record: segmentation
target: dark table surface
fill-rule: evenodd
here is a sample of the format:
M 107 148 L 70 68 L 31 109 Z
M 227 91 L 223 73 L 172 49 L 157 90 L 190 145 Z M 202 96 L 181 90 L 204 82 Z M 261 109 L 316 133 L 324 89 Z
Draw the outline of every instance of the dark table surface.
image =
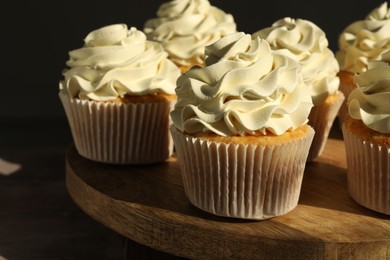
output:
M 62 119 L 48 120 L 40 119 L 9 119 L 0 121 L 0 260 L 31 259 L 123 259 L 124 238 L 96 221 L 86 214 L 76 205 L 68 194 L 65 182 L 65 149 L 72 141 L 69 128 L 66 121 Z

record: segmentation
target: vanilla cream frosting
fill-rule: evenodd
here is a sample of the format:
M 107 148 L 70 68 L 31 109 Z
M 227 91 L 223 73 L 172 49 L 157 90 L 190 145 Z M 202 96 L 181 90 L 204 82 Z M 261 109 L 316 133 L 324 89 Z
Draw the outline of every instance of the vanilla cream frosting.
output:
M 355 75 L 355 81 L 357 86 L 351 93 L 348 99 L 348 104 L 349 112 L 352 118 L 361 120 L 368 127 L 380 133 L 390 133 L 390 51 L 383 54 L 382 60 L 378 61 L 369 61 L 367 71 Z
M 339 49 L 336 53 L 336 57 L 340 65 L 341 70 L 353 73 L 359 73 L 366 70 L 368 62 L 372 60 L 379 60 L 384 52 L 390 49 L 390 11 L 387 2 L 385 2 L 369 13 L 364 20 L 354 22 L 345 28 L 339 37 Z
M 157 41 L 161 43 L 173 61 L 180 66 L 204 65 L 204 47 L 214 42 L 227 34 L 232 33 L 236 31 L 236 25 L 234 21 L 233 16 L 210 4 L 209 0 L 172 0 L 161 5 L 157 12 L 157 18 L 149 19 L 144 26 L 144 31 L 149 40 Z
M 73 98 L 88 99 L 98 101 L 105 101 L 110 100 L 127 95 L 142 95 L 162 93 L 174 95 L 175 93 L 176 81 L 181 72 L 174 63 L 167 58 L 168 54 L 163 49 L 159 43 L 146 40 L 145 34 L 132 26 L 129 30 L 126 24 L 114 24 L 100 28 L 89 33 L 84 40 L 84 47 L 69 52 L 70 59 L 65 64 L 69 67 L 63 72 L 64 80 L 60 81 L 60 91 L 68 94 Z
M 272 51 L 268 43 L 259 37 L 252 39 L 251 35 L 240 32 L 228 35 L 206 47 L 206 54 L 205 67 L 194 68 L 178 78 L 176 92 L 178 99 L 174 109 L 171 113 L 171 117 L 175 126 L 180 130 L 187 133 L 208 132 L 213 132 L 221 136 L 269 134 L 269 132 L 280 135 L 289 130 L 293 130 L 302 125 L 307 123 L 307 119 L 313 105 L 311 97 L 303 81 L 299 64 L 296 60 Z
M 328 96 L 334 94 L 338 90 L 340 81 L 337 75 L 339 71 L 339 65 L 333 53 L 328 47 L 328 41 L 324 32 L 316 25 L 308 20 L 300 19 L 294 19 L 287 17 L 274 22 L 272 26 L 260 30 L 251 35 L 254 37 L 260 37 L 267 40 L 273 50 L 277 51 L 278 53 L 286 55 L 297 60 L 302 67 L 302 72 L 304 81 L 309 89 L 315 106 L 322 104 Z

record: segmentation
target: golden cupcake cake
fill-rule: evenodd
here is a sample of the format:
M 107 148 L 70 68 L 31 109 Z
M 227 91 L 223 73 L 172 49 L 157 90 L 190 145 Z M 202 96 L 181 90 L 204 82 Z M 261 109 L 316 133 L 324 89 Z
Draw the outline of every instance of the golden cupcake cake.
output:
M 371 61 L 381 59 L 381 55 L 389 50 L 390 50 L 390 11 L 388 7 L 388 3 L 384 2 L 373 10 L 362 20 L 356 21 L 348 25 L 340 34 L 338 42 L 339 49 L 336 53 L 336 57 L 340 66 L 340 71 L 339 75 L 340 79 L 340 89 L 344 94 L 347 97 L 355 87 L 353 79 L 354 75 L 363 72 L 367 70 L 367 64 Z M 345 99 L 339 111 L 339 121 L 342 122 L 348 114 L 348 110 Z
M 209 0 L 172 0 L 161 4 L 157 12 L 157 17 L 147 20 L 144 26 L 144 31 L 149 40 L 160 42 L 169 54 L 169 58 L 180 68 L 183 73 L 193 66 L 204 66 L 204 47 L 214 42 L 224 36 L 230 33 L 236 32 L 236 25 L 232 15 L 224 12 L 223 10 L 210 4 Z
M 330 130 L 337 115 L 340 107 L 345 98 L 343 94 L 339 89 L 339 79 L 337 75 L 339 71 L 339 66 L 333 52 L 329 49 L 326 35 L 322 29 L 310 21 L 302 19 L 294 19 L 287 17 L 275 22 L 269 27 L 260 30 L 252 34 L 253 37 L 260 37 L 266 40 L 274 51 L 282 55 L 285 55 L 298 61 L 302 68 L 303 79 L 311 96 L 314 106 L 309 115 L 309 124 L 315 129 L 315 135 L 308 157 L 308 161 L 313 161 L 320 156 L 325 146 Z
M 274 52 L 266 41 L 241 32 L 237 32 L 228 35 L 205 48 L 205 67 L 194 67 L 178 78 L 176 92 L 178 100 L 171 114 L 172 122 L 171 131 L 174 141 L 186 195 L 191 203 L 202 210 L 218 216 L 246 219 L 263 220 L 288 213 L 297 206 L 307 157 L 315 131 L 307 124 L 308 116 L 313 105 L 311 97 L 303 81 L 301 70 L 298 62 L 288 57 Z
M 349 96 L 347 102 L 349 114 L 345 119 L 342 126 L 346 149 L 347 166 L 348 188 L 349 193 L 354 200 L 363 206 L 378 212 L 390 215 L 390 52 L 385 52 L 380 61 L 371 61 L 368 63 L 367 70 L 355 76 L 356 87 Z
M 63 73 L 64 78 L 60 82 L 59 96 L 62 102 L 69 123 L 75 146 L 80 155 L 98 162 L 116 164 L 147 164 L 165 161 L 173 152 L 173 143 L 169 131 L 170 119 L 169 114 L 176 101 L 175 89 L 180 70 L 167 58 L 167 54 L 159 43 L 148 41 L 144 33 L 133 27 L 129 29 L 126 24 L 113 24 L 92 31 L 84 38 L 84 45 L 80 48 L 69 52 L 69 59 L 66 63 L 67 67 Z

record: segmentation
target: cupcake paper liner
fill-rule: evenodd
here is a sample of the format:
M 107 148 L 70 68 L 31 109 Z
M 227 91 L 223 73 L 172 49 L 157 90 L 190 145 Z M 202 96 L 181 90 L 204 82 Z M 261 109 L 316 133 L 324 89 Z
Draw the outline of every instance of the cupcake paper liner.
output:
M 343 124 L 342 128 L 346 149 L 347 168 L 348 190 L 349 194 L 356 202 L 365 207 L 375 211 L 390 215 L 390 150 L 388 147 L 375 144 L 368 141 L 365 141 L 358 136 L 348 131 Z
M 219 143 L 185 135 L 171 125 L 171 132 L 173 137 L 182 175 L 184 188 L 189 201 L 195 206 L 205 211 L 219 216 L 258 220 L 267 219 L 287 213 L 296 207 L 298 203 L 307 155 L 314 133 L 313 128 L 305 138 L 280 145 L 271 146 Z
M 173 153 L 173 141 L 169 132 L 170 119 L 169 114 L 175 102 L 137 103 L 126 103 L 100 102 L 88 100 L 73 99 L 61 92 L 59 95 L 66 113 L 77 152 L 82 156 L 95 161 L 114 164 L 147 164 L 164 161 Z
M 337 116 L 339 109 L 343 102 L 345 98 L 342 92 L 338 91 L 337 94 L 337 98 L 334 102 L 330 103 L 324 103 L 318 106 L 314 106 L 311 111 L 308 118 L 309 120 L 309 125 L 313 127 L 315 131 L 314 138 L 308 156 L 307 161 L 313 161 L 319 157 L 322 153 L 324 149 L 332 126 L 334 121 Z

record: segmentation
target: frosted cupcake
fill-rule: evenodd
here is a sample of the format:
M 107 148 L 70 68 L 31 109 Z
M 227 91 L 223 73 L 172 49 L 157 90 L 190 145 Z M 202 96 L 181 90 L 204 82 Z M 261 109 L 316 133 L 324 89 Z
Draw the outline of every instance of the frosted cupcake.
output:
M 100 162 L 116 164 L 146 164 L 164 161 L 172 154 L 173 144 L 169 131 L 170 119 L 169 114 L 176 102 L 175 87 L 180 71 L 173 62 L 167 59 L 167 54 L 159 43 L 147 41 L 143 32 L 133 28 L 128 29 L 126 24 L 114 24 L 93 31 L 86 36 L 83 47 L 69 52 L 69 59 L 66 63 L 67 67 L 63 73 L 64 79 L 60 81 L 60 90 L 59 95 L 66 113 L 76 148 L 81 155 L 89 159 Z
M 171 129 L 182 174 L 185 192 L 192 204 L 205 211 L 220 216 L 247 219 L 262 220 L 288 213 L 297 206 L 308 152 L 315 132 L 307 123 L 307 118 L 313 105 L 310 95 L 303 81 L 299 64 L 294 60 L 273 52 L 267 42 L 259 38 L 251 39 L 251 35 L 238 32 L 226 36 L 206 48 L 205 68 L 193 68 L 178 78 L 176 93 L 179 98 L 171 115 L 173 123 Z
M 349 116 L 346 117 L 342 127 L 346 148 L 347 163 L 348 189 L 349 193 L 354 200 L 360 204 L 372 210 L 390 215 L 390 102 L 390 51 L 383 55 L 382 61 L 372 61 L 368 63 L 367 70 L 355 76 L 356 87 L 351 93 L 348 99 Z
M 340 89 L 344 94 L 347 97 L 355 87 L 353 80 L 355 74 L 363 72 L 367 70 L 368 61 L 379 60 L 382 54 L 390 49 L 390 13 L 387 2 L 384 2 L 378 7 L 371 11 L 364 20 L 360 20 L 352 23 L 345 28 L 339 37 L 339 50 L 335 53 L 340 66 L 340 71 L 339 76 L 341 81 L 340 84 Z M 339 111 L 339 119 L 341 123 L 348 114 L 348 109 L 345 101 Z
M 300 19 L 292 19 L 288 17 L 276 21 L 271 27 L 260 30 L 252 35 L 254 37 L 260 37 L 267 40 L 273 50 L 282 55 L 285 55 L 298 61 L 302 67 L 303 79 L 307 86 L 313 102 L 314 106 L 309 116 L 309 123 L 314 129 L 316 133 L 308 157 L 308 161 L 312 161 L 321 155 L 326 143 L 331 128 L 340 107 L 345 98 L 343 94 L 339 89 L 339 79 L 337 75 L 339 68 L 337 61 L 333 53 L 328 47 L 328 41 L 324 32 L 316 25 L 308 20 Z
M 172 0 L 161 5 L 157 12 L 157 17 L 147 20 L 144 26 L 144 31 L 149 40 L 157 41 L 161 43 L 166 51 L 169 53 L 169 58 L 180 67 L 183 73 L 193 66 L 204 66 L 204 47 L 214 42 L 227 34 L 232 33 L 236 31 L 236 25 L 234 21 L 233 16 L 210 4 L 209 0 Z

